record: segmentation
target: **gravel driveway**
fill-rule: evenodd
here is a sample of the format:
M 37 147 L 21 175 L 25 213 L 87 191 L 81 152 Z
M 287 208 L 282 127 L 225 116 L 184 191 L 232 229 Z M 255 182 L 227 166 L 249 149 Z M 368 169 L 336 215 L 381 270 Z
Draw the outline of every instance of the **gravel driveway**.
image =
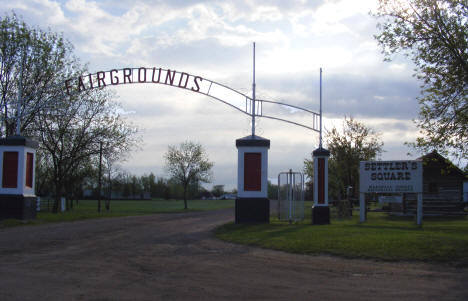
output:
M 313 256 L 297 255 L 222 242 L 213 237 L 211 231 L 216 226 L 233 220 L 233 209 L 175 214 L 158 214 L 146 216 L 101 219 L 55 224 L 0 229 L 0 300 L 263 300 L 468 300 L 468 268 L 457 268 L 439 264 L 411 263 L 393 263 L 365 260 L 354 260 L 328 256 Z

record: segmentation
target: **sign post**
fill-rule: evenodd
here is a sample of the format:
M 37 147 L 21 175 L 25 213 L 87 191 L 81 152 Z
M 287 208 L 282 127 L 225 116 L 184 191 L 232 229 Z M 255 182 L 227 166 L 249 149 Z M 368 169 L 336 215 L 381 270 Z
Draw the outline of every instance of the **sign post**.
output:
M 362 223 L 366 221 L 366 216 L 365 212 L 366 208 L 365 203 L 365 193 L 360 192 L 359 205 L 360 203 L 360 222 Z
M 418 225 L 422 225 L 423 213 L 423 200 L 422 193 L 418 193 L 417 202 L 417 223 Z
M 417 224 L 422 225 L 423 211 L 422 213 L 423 204 L 422 191 L 423 193 L 422 176 L 423 169 L 421 161 L 360 161 L 360 222 L 366 221 L 365 212 L 365 193 L 382 193 L 391 194 L 414 193 L 418 193 L 417 210 Z

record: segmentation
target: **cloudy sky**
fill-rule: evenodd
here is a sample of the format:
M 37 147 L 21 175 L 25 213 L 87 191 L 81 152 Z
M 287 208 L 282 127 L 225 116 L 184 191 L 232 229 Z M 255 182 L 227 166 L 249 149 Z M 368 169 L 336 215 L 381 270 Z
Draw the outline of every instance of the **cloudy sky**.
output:
M 385 62 L 373 37 L 376 32 L 376 20 L 368 13 L 376 8 L 376 0 L 294 0 L 235 1 L 157 0 L 67 0 L 0 0 L 0 12 L 4 15 L 14 11 L 29 24 L 62 33 L 74 46 L 76 55 L 94 72 L 129 67 L 167 68 L 200 76 L 223 84 L 247 95 L 252 94 L 252 43 L 256 41 L 256 72 L 257 98 L 288 103 L 319 112 L 319 69 L 323 67 L 323 115 L 325 128 L 340 127 L 346 114 L 381 132 L 385 152 L 381 159 L 407 159 L 408 148 L 402 143 L 413 140 L 418 132 L 411 120 L 417 117 L 419 84 L 412 76 L 413 65 L 405 57 L 395 57 L 392 62 Z M 134 152 L 123 165 L 127 171 L 137 174 L 153 172 L 158 176 L 165 176 L 163 156 L 168 146 L 188 140 L 200 142 L 215 163 L 213 184 L 225 184 L 228 189 L 235 187 L 237 182 L 237 152 L 235 146 L 236 139 L 250 134 L 250 117 L 209 97 L 181 89 L 153 84 L 136 84 L 114 87 L 119 102 L 127 113 L 127 118 L 141 129 L 143 144 L 139 150 Z M 275 179 L 280 171 L 293 170 L 302 171 L 303 162 L 318 145 L 318 133 L 286 123 L 262 118 L 257 124 L 257 134 L 272 140 L 269 155 L 269 179 Z M 290 117 L 295 119 L 297 112 L 290 111 Z M 298 115 L 305 123 L 304 116 Z

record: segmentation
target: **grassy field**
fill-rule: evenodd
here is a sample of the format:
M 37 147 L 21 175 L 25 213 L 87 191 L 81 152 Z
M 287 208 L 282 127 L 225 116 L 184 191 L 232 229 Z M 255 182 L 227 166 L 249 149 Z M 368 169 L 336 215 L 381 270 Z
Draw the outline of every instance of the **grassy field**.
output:
M 101 213 L 97 212 L 97 200 L 81 200 L 76 204 L 72 210 L 66 212 L 54 214 L 49 212 L 38 212 L 35 220 L 28 221 L 12 220 L 14 219 L 0 221 L 0 228 L 28 224 L 39 224 L 53 222 L 72 221 L 93 218 L 127 216 L 160 213 L 172 213 L 192 211 L 198 211 L 213 210 L 225 208 L 234 208 L 234 200 L 189 200 L 188 205 L 189 209 L 184 210 L 183 200 L 168 200 L 155 199 L 151 200 L 112 200 L 110 206 L 110 211 L 105 211 L 105 206 L 103 200 L 101 203 Z
M 306 206 L 306 219 L 299 223 L 289 224 L 272 217 L 270 224 L 262 225 L 236 225 L 232 223 L 221 226 L 216 231 L 216 237 L 227 241 L 304 254 L 329 254 L 355 258 L 368 258 L 384 260 L 412 260 L 438 262 L 453 262 L 464 265 L 468 265 L 468 217 L 445 218 L 425 217 L 421 228 L 415 224 L 414 218 L 389 216 L 385 213 L 369 213 L 367 222 L 360 224 L 357 211 L 352 218 L 342 219 L 337 218 L 332 209 L 332 223 L 328 225 L 312 226 L 310 216 L 311 211 L 310 206 Z M 97 213 L 97 200 L 81 200 L 73 209 L 67 212 L 55 214 L 47 212 L 38 212 L 37 219 L 30 221 L 8 220 L 0 221 L 0 228 L 22 225 L 29 225 L 96 218 L 151 214 L 156 213 L 173 213 L 191 211 L 211 210 L 234 207 L 234 200 L 189 200 L 189 210 L 183 210 L 183 200 L 111 201 L 111 210 L 107 212 L 102 201 L 102 213 Z
M 415 224 L 414 218 L 389 216 L 385 213 L 369 213 L 367 222 L 360 225 L 357 212 L 352 218 L 344 219 L 332 218 L 330 225 L 311 225 L 310 218 L 310 211 L 302 223 L 292 224 L 279 221 L 273 217 L 270 224 L 260 225 L 245 225 L 227 224 L 218 228 L 215 233 L 217 237 L 227 241 L 304 254 L 330 254 L 353 258 L 368 258 L 393 261 L 408 260 L 439 262 L 454 262 L 464 265 L 468 264 L 468 219 L 464 217 L 444 218 L 426 217 L 421 228 Z

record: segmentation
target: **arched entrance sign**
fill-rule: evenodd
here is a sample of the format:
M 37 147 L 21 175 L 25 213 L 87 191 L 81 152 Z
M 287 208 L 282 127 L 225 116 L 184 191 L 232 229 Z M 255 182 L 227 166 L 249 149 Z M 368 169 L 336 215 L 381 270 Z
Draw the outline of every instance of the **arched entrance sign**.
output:
M 316 132 L 320 132 L 320 114 L 298 106 L 285 103 L 267 100 L 255 99 L 255 105 L 253 106 L 253 98 L 224 85 L 200 76 L 169 69 L 140 67 L 138 68 L 130 68 L 114 69 L 107 71 L 100 71 L 93 74 L 89 74 L 69 79 L 65 81 L 65 93 L 70 96 L 91 89 L 133 84 L 160 84 L 174 87 L 205 95 L 217 100 L 236 109 L 241 112 L 250 116 L 255 116 L 287 122 Z M 264 110 L 264 105 L 270 108 L 267 113 Z M 268 105 L 277 106 L 272 107 Z
M 124 68 L 98 72 L 69 79 L 64 82 L 63 93 L 70 97 L 89 90 L 128 84 L 161 84 L 186 90 L 208 96 L 252 117 L 252 135 L 235 140 L 238 151 L 238 196 L 236 200 L 236 222 L 269 222 L 269 201 L 267 197 L 267 176 L 269 140 L 255 135 L 255 117 L 262 117 L 281 121 L 296 125 L 320 133 L 320 144 L 318 152 L 314 150 L 314 178 L 321 182 L 319 189 L 314 189 L 314 193 L 320 196 L 314 196 L 315 205 L 328 207 L 327 186 L 327 160 L 329 153 L 323 150 L 321 144 L 321 100 L 319 113 L 294 105 L 283 102 L 255 99 L 255 43 L 254 45 L 254 61 L 253 92 L 251 97 L 224 85 L 202 77 L 179 71 L 154 67 Z M 35 215 L 31 202 L 25 195 L 24 190 L 17 190 L 23 187 L 28 187 L 28 195 L 34 196 L 34 160 L 37 143 L 20 136 L 19 129 L 17 136 L 0 139 L 0 155 L 2 171 L 0 173 L 0 204 L 4 198 L 8 204 L 15 208 L 21 208 L 14 213 L 20 217 Z M 18 107 L 21 106 L 21 85 L 18 91 Z M 14 194 L 21 194 L 21 199 L 11 199 Z M 20 121 L 19 113 L 17 118 L 18 126 Z M 317 214 L 324 215 L 320 209 Z M 10 183 L 4 179 L 13 179 Z M 268 106 L 268 110 L 264 110 L 264 106 Z M 18 202 L 24 205 L 18 207 Z
M 252 117 L 252 135 L 235 140 L 238 151 L 238 194 L 236 200 L 235 222 L 269 222 L 269 201 L 267 197 L 267 184 L 268 150 L 270 146 L 270 140 L 255 135 L 255 117 L 262 117 L 281 121 L 296 125 L 320 133 L 319 148 L 313 152 L 314 162 L 314 205 L 312 215 L 314 224 L 329 223 L 328 192 L 328 159 L 330 152 L 322 148 L 322 72 L 320 68 L 320 114 L 301 107 L 281 102 L 257 99 L 255 95 L 256 86 L 255 81 L 255 42 L 253 48 L 253 73 L 252 98 L 246 95 L 222 84 L 212 81 L 200 76 L 174 70 L 153 67 L 125 68 L 106 71 L 99 71 L 93 74 L 83 75 L 65 80 L 63 93 L 70 97 L 76 94 L 89 90 L 120 85 L 153 83 L 175 87 L 208 96 L 234 108 Z M 23 186 L 28 187 L 27 193 L 30 197 L 35 195 L 34 181 L 34 174 L 35 150 L 37 143 L 20 136 L 20 114 L 17 113 L 17 136 L 0 139 L 0 161 L 1 165 L 0 178 L 0 205 L 6 208 L 4 204 L 14 209 L 16 216 L 24 217 L 35 212 L 29 199 L 25 197 Z M 22 96 L 20 83 L 18 90 L 18 108 L 21 108 Z M 276 107 L 264 112 L 264 105 L 272 105 Z M 22 196 L 17 200 L 11 196 L 18 195 Z M 297 121 L 291 118 L 300 116 Z M 281 117 L 285 112 L 288 117 Z M 27 207 L 27 212 L 23 209 Z
M 320 133 L 319 148 L 313 152 L 314 162 L 314 206 L 312 210 L 313 224 L 324 224 L 329 223 L 328 193 L 328 163 L 329 151 L 322 148 L 322 72 L 320 68 L 320 113 L 283 102 L 257 99 L 255 95 L 255 43 L 254 45 L 253 92 L 251 97 L 224 85 L 199 76 L 174 70 L 153 67 L 125 68 L 98 72 L 66 80 L 65 85 L 66 94 L 70 95 L 92 89 L 131 84 L 161 84 L 187 90 L 208 96 L 234 108 L 252 117 L 252 135 L 235 140 L 238 151 L 238 195 L 236 201 L 236 223 L 249 222 L 269 222 L 269 201 L 267 197 L 267 181 L 268 151 L 271 141 L 255 135 L 255 117 L 262 117 L 281 121 L 296 125 Z M 264 106 L 268 106 L 269 110 L 264 111 Z

